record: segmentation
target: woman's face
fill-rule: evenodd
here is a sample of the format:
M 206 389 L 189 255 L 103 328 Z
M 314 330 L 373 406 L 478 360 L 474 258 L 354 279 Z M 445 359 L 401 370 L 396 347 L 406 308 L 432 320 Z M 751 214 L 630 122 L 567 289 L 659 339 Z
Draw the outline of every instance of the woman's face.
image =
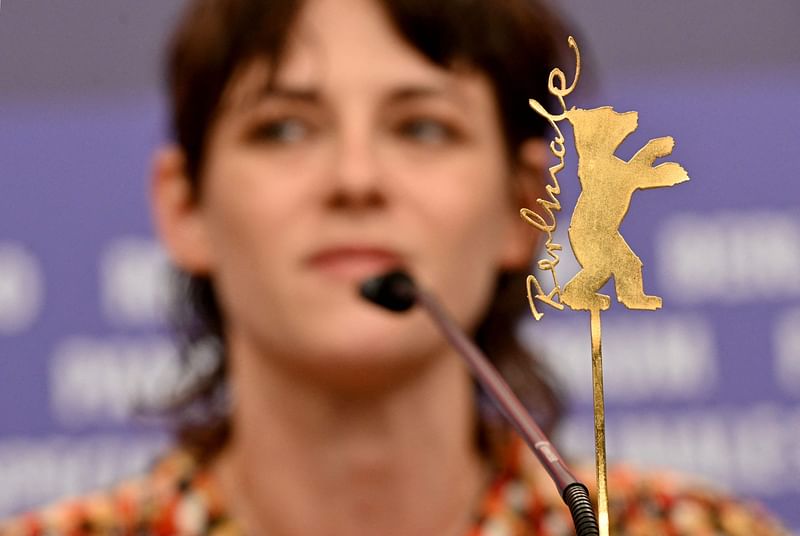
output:
M 488 307 L 498 269 L 523 266 L 531 253 L 531 240 L 521 235 L 533 233 L 520 222 L 495 99 L 489 83 L 480 73 L 447 71 L 432 64 L 397 35 L 379 6 L 370 0 L 309 0 L 295 26 L 286 56 L 269 89 L 264 89 L 265 66 L 255 66 L 236 78 L 223 99 L 222 110 L 208 141 L 201 196 L 190 216 L 203 238 L 194 243 L 190 262 L 175 254 L 182 267 L 211 274 L 224 312 L 229 339 L 288 366 L 331 382 L 370 382 L 369 377 L 409 372 L 442 351 L 444 343 L 420 311 L 397 316 L 361 300 L 356 290 L 363 280 L 399 266 L 407 268 L 421 284 L 435 291 L 465 329 L 473 329 Z

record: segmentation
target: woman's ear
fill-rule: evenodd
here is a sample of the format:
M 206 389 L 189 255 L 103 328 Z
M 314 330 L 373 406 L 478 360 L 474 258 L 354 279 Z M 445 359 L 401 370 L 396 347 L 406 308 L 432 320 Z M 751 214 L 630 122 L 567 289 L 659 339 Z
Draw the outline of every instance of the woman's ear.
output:
M 515 271 L 523 271 L 529 267 L 538 248 L 544 238 L 541 232 L 522 219 L 518 213 L 521 208 L 527 208 L 537 212 L 541 210 L 536 200 L 544 197 L 546 193 L 545 187 L 547 183 L 546 177 L 549 154 L 546 141 L 542 138 L 531 138 L 521 144 L 512 176 L 511 202 L 515 209 L 515 219 L 510 223 L 509 236 L 506 245 L 501 266 L 504 270 Z
M 160 148 L 154 156 L 151 183 L 151 203 L 156 231 L 174 264 L 187 273 L 199 275 L 207 274 L 210 269 L 210 251 L 207 233 L 201 211 L 186 171 L 185 157 L 182 150 L 173 145 Z

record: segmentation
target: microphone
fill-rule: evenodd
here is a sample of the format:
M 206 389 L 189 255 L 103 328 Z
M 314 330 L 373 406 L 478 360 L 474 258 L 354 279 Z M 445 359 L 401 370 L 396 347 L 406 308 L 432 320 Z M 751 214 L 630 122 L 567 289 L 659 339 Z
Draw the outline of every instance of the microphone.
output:
M 499 373 L 476 345 L 463 332 L 442 307 L 432 294 L 416 286 L 410 275 L 400 269 L 365 281 L 360 288 L 360 295 L 372 303 L 394 312 L 405 312 L 418 304 L 426 311 L 448 341 L 465 361 L 474 376 L 488 394 L 490 398 L 531 449 L 552 479 L 570 510 L 578 536 L 599 536 L 599 529 L 586 486 L 576 479 L 554 447 Z
M 380 276 L 372 278 L 362 283 L 360 290 L 361 296 L 378 305 L 394 312 L 406 312 L 415 305 L 417 292 L 413 281 L 407 273 L 401 270 L 396 270 Z

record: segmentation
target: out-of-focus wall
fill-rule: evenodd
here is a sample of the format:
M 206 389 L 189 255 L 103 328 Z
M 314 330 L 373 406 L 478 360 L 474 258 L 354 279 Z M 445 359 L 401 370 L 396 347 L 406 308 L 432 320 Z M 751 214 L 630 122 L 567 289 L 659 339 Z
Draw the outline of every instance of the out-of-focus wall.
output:
M 620 152 L 628 157 L 649 138 L 671 134 L 678 142 L 672 157 L 688 169 L 693 181 L 669 190 L 637 192 L 622 231 L 644 262 L 646 290 L 664 296 L 664 309 L 656 314 L 614 307 L 604 318 L 610 458 L 689 471 L 764 502 L 800 529 L 800 333 L 800 66 L 800 5 L 795 0 L 660 2 L 565 0 L 559 4 L 572 20 L 585 53 L 584 75 L 591 87 L 579 104 L 640 111 L 639 128 Z M 167 32 L 184 1 L 3 0 L 0 6 L 0 496 L 0 514 L 104 484 L 141 466 L 166 443 L 159 430 L 128 418 L 138 402 L 152 400 L 177 376 L 174 351 L 162 323 L 164 256 L 153 241 L 146 200 L 146 179 L 150 152 L 166 137 L 160 83 L 160 55 Z M 592 453 L 588 318 L 578 313 L 548 311 L 542 323 L 524 322 L 519 335 L 552 363 L 575 408 L 559 435 L 569 451 L 584 458 Z M 566 205 L 578 195 L 572 166 L 561 175 Z M 562 280 L 577 268 L 566 255 Z M 558 239 L 567 245 L 565 214 Z

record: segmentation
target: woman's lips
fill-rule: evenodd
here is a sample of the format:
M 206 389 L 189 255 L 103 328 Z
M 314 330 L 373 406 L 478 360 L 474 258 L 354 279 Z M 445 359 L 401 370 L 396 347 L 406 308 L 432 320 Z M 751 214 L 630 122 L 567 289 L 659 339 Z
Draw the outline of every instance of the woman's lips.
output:
M 402 262 L 401 256 L 390 250 L 375 247 L 353 246 L 340 246 L 321 250 L 310 257 L 309 264 L 313 269 L 333 278 L 351 281 L 360 280 L 383 273 L 401 266 Z

